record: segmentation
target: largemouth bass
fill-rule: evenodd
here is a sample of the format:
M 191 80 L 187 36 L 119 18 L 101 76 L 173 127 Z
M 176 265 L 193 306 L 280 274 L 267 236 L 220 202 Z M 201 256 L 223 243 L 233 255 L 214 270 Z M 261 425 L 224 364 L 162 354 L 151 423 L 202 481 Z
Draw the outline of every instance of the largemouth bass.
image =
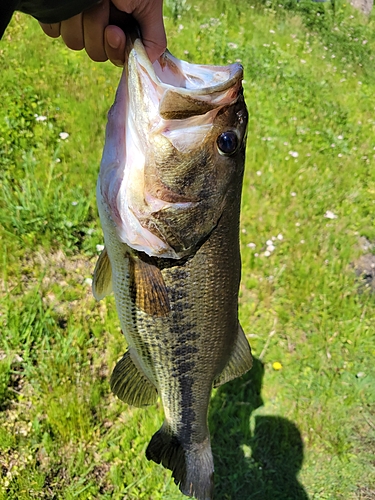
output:
M 123 402 L 137 406 L 152 405 L 160 395 L 166 418 L 160 430 L 152 437 L 146 452 L 147 458 L 171 470 L 176 483 L 184 494 L 200 500 L 212 499 L 214 467 L 208 426 L 208 408 L 212 389 L 248 371 L 252 365 L 251 350 L 238 320 L 238 293 L 240 277 L 239 220 L 248 115 L 242 92 L 242 67 L 238 63 L 223 67 L 196 65 L 177 60 L 167 50 L 155 64 L 150 63 L 141 41 L 137 39 L 130 50 L 114 103 L 109 113 L 105 144 L 97 187 L 98 208 L 106 246 L 96 265 L 93 283 L 93 295 L 99 300 L 113 290 L 120 323 L 129 348 L 116 366 L 111 377 L 111 389 Z

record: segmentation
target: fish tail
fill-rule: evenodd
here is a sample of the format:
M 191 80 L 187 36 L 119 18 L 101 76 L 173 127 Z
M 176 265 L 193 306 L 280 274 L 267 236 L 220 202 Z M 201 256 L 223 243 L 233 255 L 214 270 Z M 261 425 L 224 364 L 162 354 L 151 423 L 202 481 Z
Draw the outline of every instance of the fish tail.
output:
M 214 467 L 212 454 L 209 437 L 201 443 L 197 443 L 184 447 L 176 435 L 173 434 L 165 423 L 160 430 L 154 434 L 150 442 L 146 451 L 146 455 L 147 459 L 161 464 L 172 471 L 172 476 L 183 494 L 187 496 L 196 498 L 198 500 L 212 500 L 213 496 L 213 479 Z

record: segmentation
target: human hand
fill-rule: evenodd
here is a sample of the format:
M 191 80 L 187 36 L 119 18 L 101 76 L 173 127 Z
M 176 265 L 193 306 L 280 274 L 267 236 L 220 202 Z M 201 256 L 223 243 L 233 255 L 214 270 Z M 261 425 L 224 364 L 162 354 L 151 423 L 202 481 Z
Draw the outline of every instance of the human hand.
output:
M 153 63 L 164 51 L 166 47 L 166 37 L 162 13 L 162 6 L 163 0 L 102 0 L 100 3 L 71 18 L 60 23 L 50 24 L 39 23 L 43 30 L 50 37 L 57 38 L 61 35 L 66 45 L 73 50 L 80 50 L 84 48 L 91 59 L 95 61 L 104 61 L 108 59 L 114 64 L 120 66 L 124 65 L 126 35 L 120 27 L 111 23 L 111 13 L 116 12 L 116 24 L 125 24 L 129 14 L 133 16 L 140 26 L 143 42 L 150 59 Z

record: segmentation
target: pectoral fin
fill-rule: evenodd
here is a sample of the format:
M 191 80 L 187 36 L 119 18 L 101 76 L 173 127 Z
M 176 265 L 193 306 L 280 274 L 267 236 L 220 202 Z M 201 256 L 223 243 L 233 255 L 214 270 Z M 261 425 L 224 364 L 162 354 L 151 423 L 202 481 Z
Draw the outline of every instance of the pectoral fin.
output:
M 238 324 L 238 333 L 236 342 L 231 356 L 227 364 L 221 374 L 214 380 L 214 387 L 217 387 L 225 383 L 242 375 L 252 368 L 253 361 L 250 346 L 240 324 Z
M 170 306 L 166 286 L 161 272 L 159 268 L 151 262 L 148 262 L 140 258 L 132 258 L 131 261 L 132 265 L 133 285 L 133 289 L 134 301 L 137 307 L 150 315 L 159 317 L 168 315 L 170 311 Z
M 134 363 L 128 350 L 116 365 L 110 379 L 110 384 L 112 392 L 121 400 L 131 405 L 139 407 L 154 404 L 157 399 L 157 391 L 155 387 L 138 367 Z
M 95 299 L 99 301 L 112 292 L 112 270 L 111 265 L 106 248 L 105 247 L 100 255 L 96 264 L 93 277 L 92 289 Z

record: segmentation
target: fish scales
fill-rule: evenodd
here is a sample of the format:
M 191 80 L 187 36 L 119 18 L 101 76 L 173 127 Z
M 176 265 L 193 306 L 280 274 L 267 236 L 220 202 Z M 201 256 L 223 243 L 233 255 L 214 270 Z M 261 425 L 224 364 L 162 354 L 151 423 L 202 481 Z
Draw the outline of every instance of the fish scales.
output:
M 234 243 L 225 253 L 220 236 L 220 225 L 212 236 L 217 242 L 206 242 L 192 258 L 188 259 L 184 264 L 172 265 L 163 269 L 162 273 L 169 295 L 172 312 L 168 318 L 154 318 L 143 313 L 137 319 L 137 329 L 145 344 L 150 344 L 150 351 L 155 345 L 153 338 L 156 330 L 159 339 L 156 351 L 152 356 L 154 365 L 158 365 L 158 383 L 165 412 L 170 415 L 171 425 L 191 425 L 190 434 L 186 439 L 190 439 L 192 433 L 196 433 L 196 439 L 201 440 L 208 436 L 206 407 L 208 403 L 207 395 L 211 392 L 212 382 L 222 371 L 226 363 L 237 335 L 237 301 L 238 283 L 232 276 L 236 254 Z M 171 412 L 176 400 L 180 409 L 191 408 L 189 422 L 183 422 Z M 178 392 L 170 391 L 171 375 L 178 380 L 179 388 Z M 223 336 L 223 332 L 232 332 L 232 339 Z M 217 266 L 222 268 L 218 277 Z M 239 266 L 237 262 L 237 275 L 239 275 Z M 223 356 L 223 349 L 227 357 Z
M 148 458 L 170 469 L 182 492 L 199 500 L 211 500 L 213 496 L 213 463 L 208 426 L 208 407 L 212 388 L 246 372 L 252 365 L 251 351 L 238 321 L 238 292 L 240 279 L 239 218 L 245 151 L 247 113 L 241 90 L 242 70 L 240 66 L 214 67 L 192 65 L 176 59 L 167 52 L 154 66 L 148 60 L 141 42 L 137 40 L 129 54 L 129 62 L 120 83 L 115 103 L 110 113 L 97 190 L 99 213 L 104 233 L 105 249 L 99 258 L 94 274 L 93 293 L 99 300 L 113 290 L 120 323 L 128 344 L 128 349 L 113 371 L 111 385 L 113 392 L 125 402 L 138 406 L 152 404 L 160 396 L 165 416 L 163 426 L 152 438 L 146 452 Z M 201 79 L 201 87 L 188 88 L 189 82 Z

